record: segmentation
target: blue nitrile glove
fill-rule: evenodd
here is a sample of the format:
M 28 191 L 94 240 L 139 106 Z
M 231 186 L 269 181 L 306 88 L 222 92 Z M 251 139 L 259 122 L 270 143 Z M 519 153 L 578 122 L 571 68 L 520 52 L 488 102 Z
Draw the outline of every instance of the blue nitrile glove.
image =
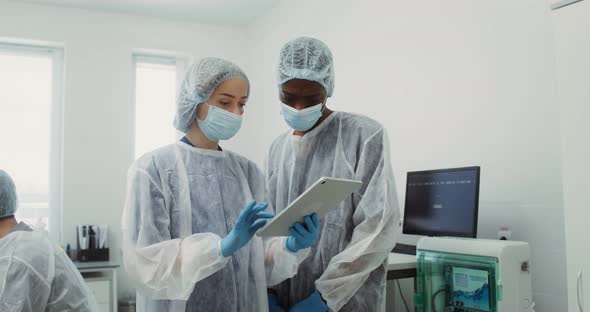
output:
M 316 243 L 319 237 L 320 232 L 320 224 L 319 219 L 316 213 L 304 217 L 304 224 L 296 223 L 293 227 L 289 228 L 289 232 L 293 235 L 288 237 L 286 242 L 286 246 L 288 250 L 295 253 L 302 249 L 308 248 Z
M 255 233 L 266 224 L 267 220 L 265 220 L 275 216 L 271 213 L 262 211 L 268 207 L 268 203 L 261 203 L 257 205 L 255 201 L 251 201 L 240 213 L 234 227 L 226 237 L 221 240 L 221 252 L 224 257 L 230 256 L 249 242 Z
M 294 305 L 290 310 L 290 312 L 324 312 L 328 311 L 328 307 L 322 298 L 319 292 L 317 290 L 305 299 Z
M 275 294 L 269 293 L 267 293 L 268 298 L 269 312 L 284 312 L 285 310 L 279 305 L 278 300 Z

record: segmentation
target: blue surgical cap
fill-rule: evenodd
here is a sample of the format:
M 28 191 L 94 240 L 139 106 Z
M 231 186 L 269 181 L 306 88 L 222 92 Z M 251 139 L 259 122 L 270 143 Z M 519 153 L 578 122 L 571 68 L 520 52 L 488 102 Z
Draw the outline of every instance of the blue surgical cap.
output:
M 248 96 L 250 91 L 249 81 L 246 75 L 239 66 L 229 61 L 218 58 L 209 57 L 191 65 L 188 69 L 179 91 L 177 101 L 177 108 L 174 123 L 174 127 L 178 130 L 185 133 L 187 132 L 195 118 L 197 105 L 202 103 L 208 100 L 218 86 L 225 81 L 234 78 L 241 78 L 248 82 Z
M 318 39 L 306 37 L 300 37 L 285 44 L 281 50 L 278 68 L 278 84 L 281 85 L 286 82 L 293 79 L 300 79 L 318 82 L 323 86 L 326 91 L 328 97 L 332 96 L 334 87 L 334 69 L 333 56 L 327 45 Z
M 4 171 L 0 169 L 0 218 L 3 217 L 14 215 L 16 211 L 17 205 L 16 187 L 11 177 Z

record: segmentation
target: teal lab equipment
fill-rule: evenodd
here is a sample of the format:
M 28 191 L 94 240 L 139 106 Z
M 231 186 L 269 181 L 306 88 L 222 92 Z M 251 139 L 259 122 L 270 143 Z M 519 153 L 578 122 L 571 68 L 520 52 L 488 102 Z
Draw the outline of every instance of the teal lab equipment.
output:
M 417 247 L 417 270 L 418 282 L 416 296 L 416 306 L 419 312 L 534 312 L 534 304 L 532 297 L 530 265 L 530 249 L 528 243 L 523 242 L 451 238 L 440 238 L 429 237 L 421 239 Z

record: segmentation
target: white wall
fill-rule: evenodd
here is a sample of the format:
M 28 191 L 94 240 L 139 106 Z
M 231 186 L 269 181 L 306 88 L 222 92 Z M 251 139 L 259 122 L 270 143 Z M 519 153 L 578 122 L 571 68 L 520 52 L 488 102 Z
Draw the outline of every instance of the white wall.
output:
M 559 92 L 560 97 L 563 161 L 564 204 L 568 273 L 567 283 L 569 292 L 569 303 L 570 311 L 578 311 L 577 294 L 577 280 L 579 271 L 584 270 L 584 290 L 582 294 L 587 310 L 590 303 L 590 249 L 588 245 L 588 239 L 590 232 L 587 222 L 590 218 L 590 200 L 587 195 L 590 188 L 590 165 L 589 161 L 590 157 L 590 39 L 588 32 L 590 28 L 590 1 L 583 1 L 576 4 L 556 11 L 552 14 L 555 28 L 555 35 Z
M 64 138 L 64 229 L 66 241 L 74 242 L 73 224 L 88 222 L 114 224 L 116 231 L 111 242 L 117 250 L 120 239 L 118 228 L 124 196 L 126 170 L 133 158 L 133 88 L 131 54 L 134 48 L 173 50 L 198 56 L 213 55 L 232 59 L 243 65 L 254 83 L 243 129 L 236 139 L 224 145 L 261 163 L 271 140 L 286 128 L 280 118 L 274 71 L 280 45 L 299 35 L 318 36 L 331 47 L 336 59 L 336 91 L 329 103 L 334 109 L 363 113 L 383 122 L 390 134 L 393 162 L 401 199 L 404 193 L 405 173 L 410 170 L 470 165 L 482 165 L 480 237 L 494 237 L 498 227 L 506 225 L 513 229 L 513 239 L 531 242 L 533 250 L 536 311 L 565 311 L 567 305 L 559 125 L 559 111 L 556 101 L 550 19 L 547 4 L 533 0 L 505 1 L 434 0 L 414 1 L 319 1 L 303 0 L 298 2 L 284 1 L 249 29 L 231 29 L 88 11 L 0 2 L 0 37 L 14 37 L 63 42 L 66 52 L 66 92 Z
M 65 48 L 66 86 L 64 116 L 64 148 L 63 225 L 65 242 L 75 244 L 74 225 L 80 223 L 107 223 L 113 226 L 111 242 L 113 260 L 120 261 L 120 220 L 125 195 L 126 171 L 133 159 L 133 85 L 132 50 L 138 48 L 160 49 L 187 53 L 197 57 L 213 55 L 232 59 L 242 64 L 245 57 L 238 48 L 245 44 L 238 30 L 187 23 L 180 23 L 122 15 L 99 13 L 89 11 L 0 2 L 0 37 L 13 37 L 64 43 Z M 128 291 L 124 275 L 120 273 L 121 293 Z
M 252 46 L 252 60 L 248 67 L 253 83 L 253 94 L 247 117 L 260 126 L 252 157 L 261 162 L 271 140 L 286 128 L 280 118 L 274 72 L 281 44 L 300 35 L 316 36 L 329 44 L 335 57 L 336 84 L 334 96 L 328 103 L 333 109 L 362 113 L 377 119 L 385 125 L 390 134 L 393 164 L 396 174 L 400 199 L 404 197 L 405 173 L 410 170 L 471 165 L 482 165 L 479 237 L 495 238 L 499 226 L 510 226 L 514 239 L 530 242 L 532 247 L 534 296 L 537 311 L 565 311 L 567 305 L 563 207 L 562 203 L 559 114 L 553 69 L 553 52 L 549 9 L 545 2 L 533 0 L 505 1 L 436 0 L 412 1 L 350 1 L 334 0 L 320 1 L 284 1 L 251 27 L 249 36 Z M 394 311 L 404 311 L 398 304 Z M 408 242 L 416 239 L 404 237 Z

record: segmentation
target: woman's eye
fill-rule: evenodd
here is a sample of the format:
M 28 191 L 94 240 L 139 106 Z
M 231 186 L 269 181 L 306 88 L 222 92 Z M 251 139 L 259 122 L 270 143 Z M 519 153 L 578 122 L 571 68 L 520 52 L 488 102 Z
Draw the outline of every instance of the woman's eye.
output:
M 230 105 L 230 103 L 228 102 L 220 102 L 221 105 L 226 106 Z

